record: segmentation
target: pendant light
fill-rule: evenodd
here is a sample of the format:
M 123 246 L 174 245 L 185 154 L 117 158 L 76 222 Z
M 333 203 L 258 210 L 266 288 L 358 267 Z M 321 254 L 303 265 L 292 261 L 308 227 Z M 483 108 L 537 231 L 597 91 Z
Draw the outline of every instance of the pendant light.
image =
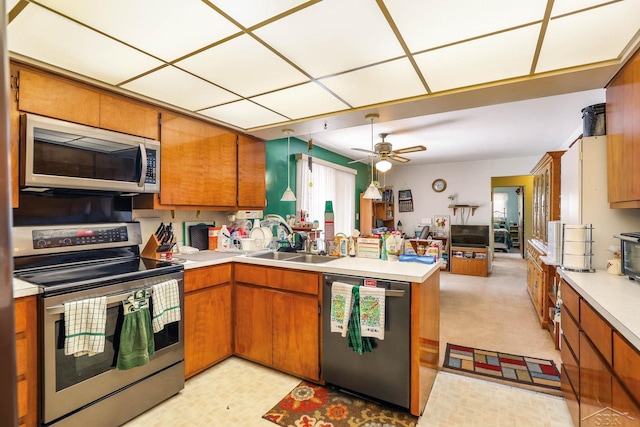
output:
M 287 202 L 296 201 L 296 197 L 290 187 L 290 134 L 295 131 L 292 129 L 283 129 L 283 133 L 287 134 L 287 188 L 283 194 L 280 200 Z
M 371 182 L 364 194 L 362 198 L 368 199 L 381 200 L 382 196 L 378 188 L 374 184 L 374 167 L 373 154 L 372 154 L 371 163 Z M 379 118 L 379 114 L 369 114 L 364 117 L 371 120 L 371 149 L 372 153 L 374 152 L 374 144 L 373 123 L 374 119 Z

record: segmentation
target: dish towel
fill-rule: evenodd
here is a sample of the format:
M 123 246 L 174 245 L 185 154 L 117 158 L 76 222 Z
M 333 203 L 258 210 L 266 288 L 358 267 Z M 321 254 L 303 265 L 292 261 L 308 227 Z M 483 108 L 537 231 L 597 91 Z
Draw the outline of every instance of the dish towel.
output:
M 331 332 L 339 332 L 344 337 L 346 337 L 348 330 L 348 325 L 352 307 L 352 290 L 353 286 L 342 282 L 333 282 L 331 290 L 331 319 L 330 323 L 331 327 Z
M 149 363 L 149 358 L 154 354 L 154 340 L 151 323 L 151 316 L 149 310 L 149 300 L 146 290 L 141 290 L 133 293 L 123 302 L 124 318 L 120 334 L 120 341 L 116 364 L 118 370 L 125 370 L 140 366 L 143 366 Z
M 154 333 L 160 332 L 164 327 L 167 324 L 181 320 L 180 302 L 179 289 L 177 280 L 173 279 L 152 286 L 153 317 L 152 322 Z
M 362 356 L 365 352 L 371 352 L 373 348 L 373 339 L 368 337 L 364 338 L 362 337 L 360 327 L 360 286 L 353 286 L 352 291 L 353 305 L 350 316 L 348 326 L 348 345 L 356 352 Z
M 359 291 L 360 295 L 360 327 L 362 337 L 371 337 L 384 340 L 385 318 L 385 288 L 377 287 L 372 287 L 362 286 Z
M 85 355 L 91 356 L 100 353 L 104 351 L 105 343 L 106 314 L 107 306 L 106 296 L 86 299 L 78 301 L 70 302 L 64 304 L 65 348 L 65 355 L 73 355 L 77 357 Z

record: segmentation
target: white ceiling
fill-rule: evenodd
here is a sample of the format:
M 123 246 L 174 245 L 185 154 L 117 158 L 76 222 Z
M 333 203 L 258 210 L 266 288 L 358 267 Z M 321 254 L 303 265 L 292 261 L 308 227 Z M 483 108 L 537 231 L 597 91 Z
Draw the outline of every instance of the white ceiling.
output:
M 448 0 L 333 0 L 315 1 L 277 0 L 262 1 L 212 0 L 7 0 L 8 47 L 12 57 L 93 82 L 218 122 L 266 139 L 282 138 L 284 128 L 294 128 L 294 135 L 355 159 L 360 156 L 350 148 L 370 148 L 372 128 L 364 115 L 375 112 L 381 117 L 372 125 L 376 143 L 383 131 L 396 149 L 422 143 L 428 151 L 409 154 L 414 164 L 539 155 L 557 148 L 579 134 L 582 108 L 605 101 L 604 86 L 639 44 L 640 0 Z

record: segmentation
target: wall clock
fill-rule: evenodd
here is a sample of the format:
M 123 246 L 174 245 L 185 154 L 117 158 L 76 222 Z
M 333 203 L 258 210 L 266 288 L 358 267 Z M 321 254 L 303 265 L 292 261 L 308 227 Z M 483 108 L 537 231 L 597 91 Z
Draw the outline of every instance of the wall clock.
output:
M 432 185 L 432 189 L 436 192 L 441 192 L 445 190 L 447 185 L 445 180 L 443 179 L 437 179 L 433 181 Z

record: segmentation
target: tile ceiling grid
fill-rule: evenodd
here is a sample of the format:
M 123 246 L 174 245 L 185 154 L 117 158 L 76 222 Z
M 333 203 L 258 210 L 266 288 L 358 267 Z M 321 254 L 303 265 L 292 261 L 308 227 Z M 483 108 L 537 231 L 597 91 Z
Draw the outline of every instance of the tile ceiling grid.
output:
M 8 43 L 12 52 L 182 108 L 249 131 L 301 120 L 424 98 L 433 93 L 498 84 L 540 73 L 591 65 L 619 58 L 638 36 L 638 27 L 633 18 L 639 14 L 640 0 L 525 0 L 450 1 L 428 0 L 337 0 L 311 1 L 287 0 L 257 1 L 252 6 L 232 0 L 183 0 L 178 4 L 171 0 L 114 0 L 110 1 L 12 0 L 6 3 L 11 10 Z M 244 59 L 239 61 L 230 47 L 250 38 Z M 57 28 L 42 37 L 28 22 L 35 22 L 38 28 Z M 218 67 L 215 57 L 220 54 L 231 63 Z M 615 28 L 602 28 L 603 22 L 616 22 Z M 591 44 L 578 46 L 582 36 Z M 106 59 L 92 51 L 109 52 Z M 598 21 L 604 32 L 598 35 Z M 565 55 L 572 48 L 575 55 Z

